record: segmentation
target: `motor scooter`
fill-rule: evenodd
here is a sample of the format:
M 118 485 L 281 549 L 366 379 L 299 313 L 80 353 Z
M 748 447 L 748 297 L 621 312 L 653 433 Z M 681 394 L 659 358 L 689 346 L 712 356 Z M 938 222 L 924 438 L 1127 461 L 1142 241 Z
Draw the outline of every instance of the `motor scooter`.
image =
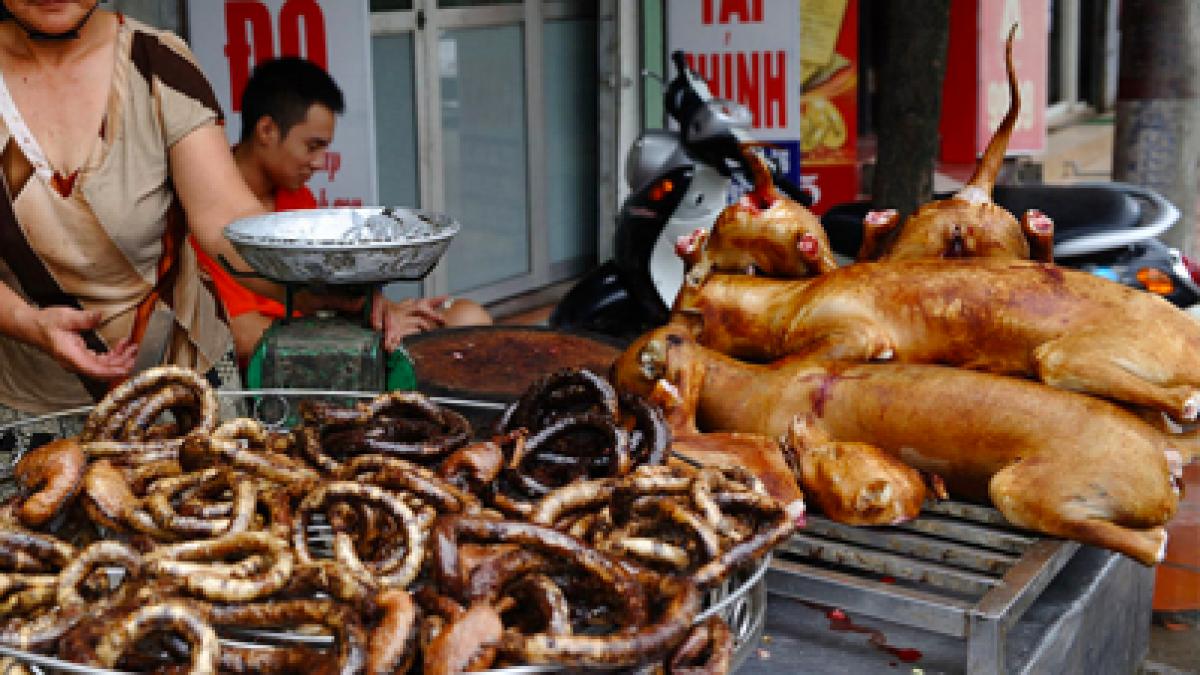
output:
M 631 190 L 618 215 L 612 258 L 591 271 L 572 287 L 549 316 L 550 327 L 588 331 L 628 340 L 668 320 L 669 306 L 682 284 L 683 266 L 675 251 L 676 239 L 701 227 L 710 228 L 730 200 L 732 183 L 751 183 L 742 148 L 754 142 L 748 133 L 749 115 L 741 105 L 712 97 L 704 80 L 688 67 L 681 52 L 671 55 L 678 73 L 666 89 L 666 108 L 680 130 L 649 130 L 636 141 L 627 158 L 626 176 Z M 1179 211 L 1155 190 L 1122 182 L 996 185 L 992 199 L 1015 214 L 1033 208 L 1045 213 L 1055 221 L 1055 259 L 1058 264 L 1083 269 L 1136 288 L 1154 292 L 1182 308 L 1200 304 L 1200 266 L 1156 239 L 1179 220 Z M 844 263 L 852 262 L 861 244 L 863 216 L 872 208 L 867 201 L 836 204 L 820 218 L 834 251 Z M 775 171 L 772 178 L 782 193 L 808 207 L 812 196 Z
M 558 329 L 590 331 L 628 340 L 668 320 L 669 306 L 682 284 L 684 268 L 675 251 L 676 239 L 701 227 L 710 229 L 723 209 L 729 204 L 736 185 L 751 186 L 751 175 L 743 149 L 756 143 L 747 130 L 752 126 L 749 111 L 739 103 L 713 97 L 703 78 L 688 66 L 682 51 L 671 54 L 677 74 L 665 89 L 665 109 L 678 126 L 677 130 L 646 130 L 633 145 L 626 159 L 626 178 L 631 192 L 617 215 L 613 257 L 588 273 L 572 287 L 552 312 L 548 324 Z M 812 196 L 792 183 L 774 166 L 772 176 L 777 188 L 791 199 L 809 206 Z

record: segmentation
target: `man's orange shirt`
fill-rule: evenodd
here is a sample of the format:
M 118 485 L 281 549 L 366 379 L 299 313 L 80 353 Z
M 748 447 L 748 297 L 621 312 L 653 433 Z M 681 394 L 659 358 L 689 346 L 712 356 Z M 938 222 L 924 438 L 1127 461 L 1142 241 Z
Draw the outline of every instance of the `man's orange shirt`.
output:
M 219 264 L 202 251 L 196 244 L 195 240 L 190 238 L 199 263 L 209 274 L 227 314 L 231 318 L 254 310 L 270 318 L 283 318 L 285 313 L 283 304 L 273 299 L 258 295 L 241 285 Z M 317 204 L 314 196 L 307 187 L 303 186 L 294 191 L 275 190 L 275 211 L 282 211 L 317 208 Z M 293 310 L 294 316 L 299 314 Z

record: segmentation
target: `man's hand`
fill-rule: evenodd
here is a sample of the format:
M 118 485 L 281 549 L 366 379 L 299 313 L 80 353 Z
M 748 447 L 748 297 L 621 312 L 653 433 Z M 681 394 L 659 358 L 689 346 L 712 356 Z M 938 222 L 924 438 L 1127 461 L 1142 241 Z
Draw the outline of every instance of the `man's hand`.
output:
M 372 302 L 371 324 L 374 329 L 383 333 L 385 351 L 391 352 L 398 348 L 404 337 L 444 326 L 444 319 L 441 308 L 446 300 L 446 296 L 416 299 L 407 299 L 396 302 L 388 301 L 378 289 Z
M 122 339 L 107 352 L 99 353 L 91 350 L 85 343 L 81 332 L 98 327 L 101 320 L 100 312 L 80 310 L 68 307 L 48 307 L 34 310 L 28 326 L 28 341 L 50 355 L 67 370 L 97 379 L 109 381 L 126 377 L 131 373 L 137 352 L 137 345 L 127 338 Z

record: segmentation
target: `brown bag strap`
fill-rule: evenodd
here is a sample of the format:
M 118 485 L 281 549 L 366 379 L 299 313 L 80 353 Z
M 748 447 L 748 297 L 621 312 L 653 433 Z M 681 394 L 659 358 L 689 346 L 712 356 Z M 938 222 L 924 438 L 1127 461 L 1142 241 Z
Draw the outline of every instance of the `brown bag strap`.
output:
M 180 262 L 187 233 L 185 216 L 177 199 L 175 199 L 167 214 L 167 223 L 162 240 L 162 253 L 157 266 L 157 282 L 136 307 L 131 337 L 140 347 L 145 340 L 147 328 L 160 300 L 168 307 L 172 307 L 175 285 L 179 275 Z

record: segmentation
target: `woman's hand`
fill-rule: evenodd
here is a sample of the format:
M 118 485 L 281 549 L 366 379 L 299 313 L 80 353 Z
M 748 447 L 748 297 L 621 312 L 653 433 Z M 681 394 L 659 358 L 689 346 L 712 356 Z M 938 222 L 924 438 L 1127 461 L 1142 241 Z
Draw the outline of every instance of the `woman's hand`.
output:
M 67 370 L 97 379 L 109 381 L 127 377 L 132 371 L 137 351 L 137 345 L 127 338 L 122 339 L 108 351 L 104 353 L 95 352 L 86 345 L 81 332 L 98 327 L 101 320 L 100 312 L 58 306 L 37 309 L 33 308 L 27 324 L 27 341 L 46 352 Z
M 372 301 L 371 323 L 373 328 L 383 334 L 385 351 L 391 352 L 398 348 L 405 337 L 443 326 L 445 322 L 441 309 L 447 296 L 416 299 L 406 299 L 396 302 L 385 299 L 381 291 L 377 290 Z

